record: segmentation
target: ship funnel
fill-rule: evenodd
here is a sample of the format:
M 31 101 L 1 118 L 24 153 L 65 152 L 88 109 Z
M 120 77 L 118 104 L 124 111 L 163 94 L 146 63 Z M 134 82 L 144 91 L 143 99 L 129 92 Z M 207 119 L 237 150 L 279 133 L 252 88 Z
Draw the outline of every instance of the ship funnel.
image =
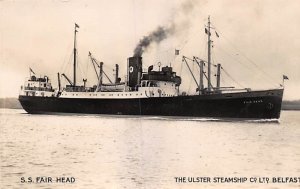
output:
M 128 65 L 127 69 L 128 77 L 128 86 L 131 87 L 132 90 L 136 90 L 137 89 L 137 85 L 139 85 L 141 81 L 142 73 L 142 57 L 129 57 L 128 60 Z

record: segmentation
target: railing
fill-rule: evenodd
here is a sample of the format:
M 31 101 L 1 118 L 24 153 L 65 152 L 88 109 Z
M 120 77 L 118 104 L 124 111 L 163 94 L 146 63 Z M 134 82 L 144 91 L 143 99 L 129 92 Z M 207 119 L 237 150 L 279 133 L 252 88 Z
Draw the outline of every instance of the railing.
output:
M 28 90 L 41 91 L 46 91 L 53 92 L 55 91 L 51 88 L 37 87 L 24 87 L 24 90 Z
M 76 86 L 75 87 L 73 86 L 67 86 L 67 87 L 63 89 L 67 92 L 94 92 L 95 90 L 95 88 L 91 87 Z

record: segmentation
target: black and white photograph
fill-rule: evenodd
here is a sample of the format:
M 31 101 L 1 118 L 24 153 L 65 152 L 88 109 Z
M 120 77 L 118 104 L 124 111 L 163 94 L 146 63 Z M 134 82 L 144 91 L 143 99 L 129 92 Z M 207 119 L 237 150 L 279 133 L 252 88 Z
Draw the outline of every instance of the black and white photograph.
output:
M 0 176 L 0 188 L 29 188 L 54 189 L 58 188 L 87 189 L 93 188 L 106 189 L 159 189 L 234 188 L 289 189 L 300 188 L 300 1 L 296 0 L 80 0 L 0 0 Z

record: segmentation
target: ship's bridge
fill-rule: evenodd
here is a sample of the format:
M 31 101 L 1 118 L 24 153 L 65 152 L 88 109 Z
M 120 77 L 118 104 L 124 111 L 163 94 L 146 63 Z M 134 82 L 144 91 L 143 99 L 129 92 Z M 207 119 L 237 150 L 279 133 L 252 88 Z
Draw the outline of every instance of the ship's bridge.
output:
M 179 87 L 181 83 L 181 78 L 175 74 L 177 73 L 172 71 L 172 67 L 167 67 L 169 66 L 162 67 L 162 70 L 157 71 L 153 71 L 153 66 L 148 67 L 148 72 L 146 72 L 142 73 L 141 82 L 139 86 L 139 91 L 144 91 L 147 93 L 149 93 L 148 97 L 167 97 L 178 96 L 179 92 Z
M 29 96 L 53 96 L 54 94 L 54 90 L 48 77 L 47 76 L 41 77 L 37 77 L 34 75 L 33 75 L 26 81 L 25 82 L 23 86 L 21 86 L 21 88 L 20 95 Z
M 178 88 L 175 82 L 167 81 L 149 80 L 142 80 L 141 82 L 141 86 L 137 90 L 147 94 L 148 94 L 147 97 L 167 97 L 178 96 L 179 92 Z
M 143 73 L 142 78 L 142 80 L 162 81 L 171 82 L 175 83 L 176 86 L 180 86 L 181 82 L 181 77 L 177 76 L 176 73 L 177 72 L 173 72 L 172 67 L 167 67 L 169 66 L 164 67 L 163 66 L 161 71 L 152 71 L 153 66 L 150 66 L 147 73 Z

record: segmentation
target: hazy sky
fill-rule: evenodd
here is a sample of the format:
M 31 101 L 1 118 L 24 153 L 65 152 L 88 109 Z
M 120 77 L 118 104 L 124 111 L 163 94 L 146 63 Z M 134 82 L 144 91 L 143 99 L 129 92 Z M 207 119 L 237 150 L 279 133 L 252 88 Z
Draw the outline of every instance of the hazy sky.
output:
M 75 22 L 80 26 L 78 36 L 78 81 L 82 81 L 83 77 L 88 79 L 88 85 L 96 84 L 96 77 L 88 58 L 88 51 L 91 51 L 95 58 L 105 63 L 104 69 L 113 79 L 112 70 L 117 62 L 120 66 L 120 75 L 123 81 L 126 73 L 127 58 L 133 55 L 134 48 L 142 37 L 146 36 L 160 26 L 168 28 L 174 26 L 175 31 L 159 44 L 152 44 L 143 55 L 145 69 L 152 64 L 157 65 L 158 61 L 165 65 L 172 64 L 174 68 L 183 78 L 182 90 L 193 92 L 196 88 L 186 66 L 182 64 L 181 56 L 185 55 L 189 57 L 196 56 L 206 59 L 206 36 L 203 29 L 210 14 L 212 22 L 221 38 L 214 37 L 213 59 L 215 63 L 221 63 L 226 71 L 231 74 L 233 80 L 224 74 L 222 75 L 223 86 L 228 86 L 262 88 L 277 88 L 282 82 L 282 74 L 288 75 L 289 80 L 285 82 L 285 89 L 284 100 L 300 99 L 300 10 L 300 1 L 294 0 L 188 0 L 85 0 L 78 1 L 66 0 L 37 0 L 11 1 L 1 0 L 0 8 L 0 97 L 17 97 L 21 85 L 29 74 L 29 66 L 39 75 L 48 75 L 56 86 L 57 81 L 56 72 L 65 73 L 72 79 L 72 62 L 71 55 L 72 51 L 74 26 Z M 174 48 L 180 49 L 180 56 L 174 56 Z M 196 71 L 197 67 L 190 65 Z

